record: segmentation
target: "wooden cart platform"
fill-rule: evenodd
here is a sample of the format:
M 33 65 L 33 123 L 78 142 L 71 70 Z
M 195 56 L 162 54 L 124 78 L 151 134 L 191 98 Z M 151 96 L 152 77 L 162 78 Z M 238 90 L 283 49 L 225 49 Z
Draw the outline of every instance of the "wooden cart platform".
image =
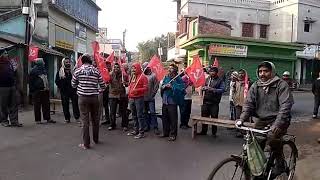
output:
M 198 116 L 193 116 L 191 117 L 192 125 L 192 138 L 194 139 L 197 133 L 197 127 L 198 123 L 201 124 L 213 125 L 221 127 L 231 128 L 235 128 L 235 122 L 234 120 L 218 119 L 211 118 Z M 244 125 L 249 127 L 253 127 L 253 123 L 246 123 L 245 121 Z

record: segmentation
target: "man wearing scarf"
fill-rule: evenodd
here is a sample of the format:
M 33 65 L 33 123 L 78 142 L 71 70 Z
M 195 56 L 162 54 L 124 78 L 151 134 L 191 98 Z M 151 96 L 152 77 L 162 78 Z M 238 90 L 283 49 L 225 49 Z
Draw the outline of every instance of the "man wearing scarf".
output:
M 73 114 L 76 121 L 79 122 L 80 113 L 78 103 L 78 97 L 76 93 L 76 89 L 71 87 L 72 74 L 71 69 L 71 64 L 70 59 L 66 58 L 63 58 L 61 63 L 61 67 L 59 71 L 57 72 L 55 82 L 57 86 L 60 91 L 62 103 L 63 111 L 66 123 L 70 123 L 70 113 L 69 109 L 70 99 L 71 99 L 73 111 Z
M 261 142 L 263 150 L 267 143 L 270 147 L 276 158 L 276 166 L 274 171 L 273 176 L 277 176 L 283 172 L 285 168 L 285 164 L 282 155 L 283 150 L 281 140 L 282 136 L 285 135 L 290 124 L 291 118 L 291 110 L 293 103 L 293 97 L 289 87 L 286 82 L 275 75 L 276 73 L 275 67 L 273 63 L 266 61 L 258 65 L 257 73 L 258 79 L 251 87 L 248 93 L 247 98 L 243 106 L 243 110 L 240 119 L 242 119 L 236 123 L 240 125 L 245 121 L 249 120 L 251 116 L 255 116 L 255 128 L 262 129 L 268 126 L 271 126 L 271 131 L 268 135 L 267 141 Z
M 185 92 L 184 87 L 185 89 L 185 85 L 181 78 L 178 74 L 178 68 L 175 64 L 171 64 L 168 69 L 168 75 L 164 78 L 163 83 L 161 87 L 161 93 L 163 101 L 162 112 L 162 113 L 163 135 L 160 137 L 169 137 L 167 141 L 175 141 L 177 136 L 178 113 L 177 111 L 178 105 L 183 105 L 184 101 Z
M 29 92 L 32 94 L 34 107 L 34 112 L 35 120 L 37 124 L 42 124 L 41 121 L 41 111 L 42 109 L 43 118 L 49 123 L 56 123 L 55 121 L 51 120 L 50 115 L 50 110 L 49 89 L 49 85 L 47 77 L 47 73 L 45 69 L 45 64 L 42 58 L 37 58 L 34 63 L 35 66 L 34 66 L 29 75 Z
M 246 71 L 244 69 L 240 69 L 238 73 L 238 81 L 236 81 L 234 85 L 233 99 L 233 103 L 235 107 L 235 119 L 239 119 L 242 111 L 242 109 L 245 99 L 244 91 L 245 87 L 245 82 L 244 80 L 246 75 Z

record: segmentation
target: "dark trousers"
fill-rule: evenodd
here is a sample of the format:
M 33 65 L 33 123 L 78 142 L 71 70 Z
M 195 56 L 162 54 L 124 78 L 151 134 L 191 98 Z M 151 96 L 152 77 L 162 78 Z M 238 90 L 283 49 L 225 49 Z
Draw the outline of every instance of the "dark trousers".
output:
M 100 142 L 99 141 L 99 122 L 100 124 L 99 117 L 99 103 L 98 96 L 80 96 L 79 99 L 79 104 L 81 113 L 81 117 L 83 125 L 82 129 L 83 137 L 83 142 L 86 147 L 90 147 L 90 133 L 89 129 L 90 123 L 90 116 L 91 118 L 92 127 L 93 135 L 93 141 L 96 143 Z
M 163 131 L 163 135 L 166 136 L 172 136 L 176 137 L 177 135 L 177 130 L 178 118 L 177 105 L 167 105 L 163 104 L 162 109 L 162 117 Z
M 149 101 L 144 101 L 144 115 L 147 127 L 147 129 L 158 129 L 158 125 L 156 111 L 155 105 L 155 101 L 154 99 Z
M 110 108 L 110 117 L 111 127 L 116 127 L 116 117 L 117 107 L 119 104 L 119 107 L 121 115 L 122 121 L 121 126 L 124 127 L 128 127 L 127 106 L 128 108 L 128 98 L 124 97 L 120 98 L 109 98 Z
M 320 96 L 316 95 L 314 97 L 314 108 L 313 115 L 317 115 L 318 113 L 318 111 L 320 103 Z
M 182 126 L 186 126 L 188 125 L 191 113 L 192 103 L 192 99 L 184 100 L 184 104 L 180 106 L 180 125 Z
M 236 116 L 236 111 L 235 106 L 233 102 L 234 101 L 230 101 L 230 120 L 236 120 L 237 119 Z
M 70 111 L 69 109 L 70 99 L 72 103 L 73 115 L 76 120 L 78 120 L 80 116 L 80 113 L 78 103 L 78 97 L 76 93 L 70 93 L 72 94 L 66 93 L 61 93 L 61 97 L 63 109 L 64 117 L 65 115 L 65 120 L 70 120 L 71 116 L 70 115 Z
M 8 115 L 11 124 L 18 124 L 18 109 L 16 97 L 16 88 L 14 87 L 0 87 L 0 124 L 1 122 L 5 123 L 9 123 L 8 120 Z
M 52 119 L 50 117 L 50 104 L 49 95 L 49 91 L 45 90 L 47 91 L 39 91 L 35 93 L 32 95 L 33 99 L 34 111 L 35 120 L 36 122 L 40 122 L 41 120 L 41 111 L 42 109 L 43 119 L 48 121 L 48 120 Z
M 240 116 L 242 112 L 242 106 L 235 106 L 235 119 L 236 117 L 235 121 L 236 120 L 240 119 Z
M 219 104 L 217 103 L 215 104 L 203 104 L 201 107 L 201 116 L 203 117 L 218 118 L 219 110 Z M 202 125 L 202 129 L 201 133 L 206 134 L 208 129 L 208 125 L 204 124 Z M 215 135 L 216 135 L 217 131 L 217 126 L 212 126 L 212 134 Z
M 288 120 L 286 124 L 282 125 L 279 132 L 275 133 L 274 133 L 271 131 L 268 133 L 267 138 L 261 138 L 263 139 L 258 141 L 263 150 L 264 148 L 265 150 L 265 146 L 268 145 L 270 146 L 272 152 L 273 152 L 276 159 L 279 159 L 283 157 L 283 149 L 282 138 L 287 132 L 287 130 L 290 124 L 290 120 Z M 263 129 L 269 125 L 271 125 L 275 122 L 273 121 L 265 121 L 259 120 L 255 122 L 255 128 L 258 129 Z
M 105 114 L 105 121 L 110 121 L 110 112 L 109 107 L 110 109 L 110 103 L 109 105 L 110 100 L 108 95 L 104 95 L 103 98 L 103 103 Z
M 130 109 L 132 113 L 132 117 L 134 121 L 134 129 L 135 131 L 140 133 L 143 134 L 145 130 L 146 124 L 143 113 L 144 107 L 144 97 L 139 97 L 141 98 L 134 98 L 129 100 L 130 108 Z

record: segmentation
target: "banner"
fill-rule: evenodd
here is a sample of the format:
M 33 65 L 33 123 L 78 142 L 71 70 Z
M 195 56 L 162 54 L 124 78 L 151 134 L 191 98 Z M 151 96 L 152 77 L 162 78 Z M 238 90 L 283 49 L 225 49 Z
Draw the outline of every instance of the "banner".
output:
M 193 57 L 193 61 L 191 65 L 188 67 L 187 67 L 185 71 L 186 73 L 189 77 L 192 82 L 194 87 L 197 88 L 203 86 L 205 83 L 205 75 L 200 59 L 198 55 Z
M 29 49 L 28 60 L 31 62 L 38 58 L 39 48 L 35 46 L 29 46 Z
M 158 81 L 161 81 L 167 73 L 162 64 L 158 56 L 154 55 L 148 64 L 149 65 L 146 67 L 150 67 L 153 73 L 155 73 L 156 77 Z

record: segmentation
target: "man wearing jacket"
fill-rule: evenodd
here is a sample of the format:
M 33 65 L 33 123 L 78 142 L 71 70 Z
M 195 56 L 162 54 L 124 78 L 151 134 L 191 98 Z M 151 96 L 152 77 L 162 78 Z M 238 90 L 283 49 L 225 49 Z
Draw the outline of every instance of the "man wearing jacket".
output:
M 52 120 L 51 121 L 50 110 L 50 100 L 49 83 L 47 77 L 47 72 L 45 66 L 44 60 L 41 58 L 37 58 L 34 63 L 35 65 L 30 72 L 29 77 L 29 92 L 32 94 L 34 107 L 34 115 L 36 123 L 37 124 L 42 124 L 41 119 L 41 110 L 43 115 L 43 119 L 47 121 L 49 123 L 56 123 L 56 121 Z
M 16 96 L 17 86 L 17 68 L 10 62 L 8 54 L 5 50 L 0 57 L 0 122 L 3 126 L 8 127 L 10 126 L 15 127 L 20 127 L 23 125 L 19 123 L 18 118 L 18 108 Z M 9 116 L 10 123 L 9 124 L 8 117 Z
M 312 92 L 314 95 L 314 107 L 313 116 L 311 117 L 316 118 L 317 118 L 319 106 L 320 104 L 320 71 L 319 73 L 319 77 L 313 82 L 312 87 Z
M 62 103 L 63 111 L 66 123 L 70 123 L 70 117 L 71 119 L 69 107 L 70 101 L 70 99 L 72 103 L 73 115 L 76 121 L 79 122 L 80 113 L 78 103 L 78 97 L 76 93 L 76 89 L 71 86 L 72 75 L 71 68 L 71 63 L 69 59 L 64 57 L 61 63 L 61 67 L 59 71 L 57 72 L 56 76 L 55 83 L 60 91 Z
M 147 67 L 148 63 L 145 63 L 143 64 L 144 68 L 144 73 L 148 79 L 148 90 L 144 97 L 144 115 L 146 122 L 147 125 L 146 129 L 149 130 L 153 130 L 156 135 L 159 135 L 158 125 L 156 113 L 155 102 L 155 95 L 156 95 L 159 88 L 159 83 L 154 73 L 152 72 L 150 67 Z
M 164 78 L 163 83 L 161 87 L 162 103 L 163 103 L 162 108 L 162 118 L 163 130 L 163 134 L 161 137 L 166 138 L 164 137 L 168 137 L 168 141 L 175 141 L 177 136 L 178 116 L 177 110 L 178 106 L 178 105 L 182 106 L 184 102 L 185 90 L 185 85 L 180 76 L 178 76 L 178 68 L 175 64 L 171 64 L 168 69 L 168 75 Z
M 115 62 L 113 70 L 111 74 L 111 80 L 109 86 L 109 93 L 110 113 L 110 119 L 111 123 L 108 129 L 108 130 L 112 130 L 116 128 L 116 115 L 117 107 L 119 104 L 120 114 L 121 112 L 122 121 L 121 125 L 123 129 L 123 131 L 127 131 L 128 127 L 128 120 L 126 111 L 127 107 L 128 101 L 126 96 L 125 87 L 128 86 L 128 77 L 124 75 L 121 71 L 120 66 L 117 62 L 116 64 Z
M 203 93 L 204 93 L 203 104 L 201 107 L 201 116 L 204 117 L 218 118 L 219 110 L 219 104 L 221 100 L 222 95 L 225 89 L 225 84 L 223 79 L 219 78 L 218 74 L 218 70 L 219 71 L 217 67 L 210 66 L 208 70 L 209 72 L 209 76 L 206 80 L 205 85 L 202 89 Z M 207 135 L 208 125 L 202 124 L 202 129 L 199 135 Z M 217 126 L 212 126 L 212 134 L 215 138 L 217 131 Z
M 134 63 L 132 66 L 131 71 L 132 75 L 130 80 L 128 98 L 129 96 L 129 103 L 132 114 L 132 117 L 134 121 L 134 130 L 126 135 L 131 136 L 132 136 L 136 139 L 144 138 L 145 137 L 144 133 L 146 125 L 146 123 L 143 115 L 144 103 L 144 96 L 148 89 L 148 81 L 147 77 L 143 74 L 142 69 L 140 63 Z
M 243 122 L 249 120 L 250 116 L 255 116 L 255 128 L 262 129 L 268 126 L 271 126 L 271 131 L 268 135 L 267 141 L 261 142 L 261 145 L 264 150 L 265 145 L 268 144 L 275 156 L 276 160 L 276 165 L 272 175 L 273 177 L 278 175 L 285 171 L 285 163 L 283 159 L 283 150 L 281 140 L 282 136 L 285 135 L 290 124 L 291 118 L 291 110 L 293 103 L 293 97 L 289 87 L 287 83 L 283 80 L 276 76 L 276 72 L 274 64 L 270 62 L 266 61 L 258 65 L 257 73 L 258 79 L 251 87 L 248 93 L 247 98 L 243 106 L 243 110 L 240 119 L 241 120 L 236 123 L 241 126 Z

